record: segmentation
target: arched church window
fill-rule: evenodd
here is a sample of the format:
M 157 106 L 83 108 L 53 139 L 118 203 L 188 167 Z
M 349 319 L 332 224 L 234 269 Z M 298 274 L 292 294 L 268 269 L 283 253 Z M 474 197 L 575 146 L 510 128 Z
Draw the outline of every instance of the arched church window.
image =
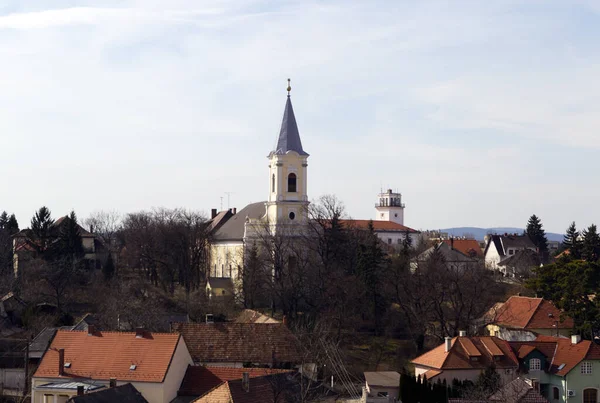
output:
M 296 192 L 297 179 L 295 174 L 294 173 L 290 173 L 288 176 L 288 192 Z
M 275 176 L 273 173 L 272 178 L 272 191 L 274 194 L 275 190 Z

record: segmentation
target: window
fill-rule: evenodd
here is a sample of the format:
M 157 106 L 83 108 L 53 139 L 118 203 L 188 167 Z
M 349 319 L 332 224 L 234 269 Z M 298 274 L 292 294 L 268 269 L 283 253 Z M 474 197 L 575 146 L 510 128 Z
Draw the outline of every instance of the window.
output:
M 398 217 L 398 215 L 399 214 L 395 213 L 395 217 Z
M 296 176 L 294 173 L 290 173 L 288 176 L 288 192 L 290 192 L 294 193 L 298 190 L 296 190 L 297 180 Z
M 581 365 L 581 374 L 592 374 L 592 362 L 583 362 Z
M 232 278 L 232 266 L 233 265 L 229 264 L 229 277 Z
M 515 250 L 511 249 L 507 252 L 509 252 L 509 255 L 514 255 L 514 251 Z
M 384 213 L 382 213 L 380 215 L 382 219 L 384 217 Z
M 558 387 L 553 387 L 553 400 L 559 400 L 560 396 L 559 398 L 559 391 Z
M 536 358 L 532 358 L 529 362 L 529 369 L 532 370 L 540 370 L 541 368 L 541 360 Z
M 597 389 L 585 389 L 583 392 L 583 403 L 597 403 L 597 397 L 598 393 Z
M 388 392 L 378 392 L 377 395 L 377 397 L 388 397 Z
M 388 238 L 388 244 L 392 244 L 392 239 L 390 238 Z
M 400 238 L 398 238 L 397 241 L 398 244 L 401 244 L 402 243 L 402 239 Z
M 294 212 L 290 212 L 289 215 L 290 220 L 294 220 L 295 218 L 295 214 Z
M 224 277 L 224 264 L 222 264 L 221 267 L 221 276 L 219 277 Z
M 275 190 L 275 176 L 273 173 L 272 178 L 272 191 L 274 194 Z

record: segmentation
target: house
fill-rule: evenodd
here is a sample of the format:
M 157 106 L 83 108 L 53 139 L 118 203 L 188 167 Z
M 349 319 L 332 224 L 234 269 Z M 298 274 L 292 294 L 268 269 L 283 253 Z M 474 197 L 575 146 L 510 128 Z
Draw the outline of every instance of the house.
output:
M 220 297 L 226 298 L 227 297 L 233 297 L 233 283 L 231 277 L 209 277 L 206 284 L 206 292 L 209 298 Z
M 296 338 L 284 324 L 240 323 L 177 323 L 173 325 L 173 331 L 180 332 L 185 340 L 194 363 L 198 365 L 204 365 L 234 367 L 240 368 L 251 364 L 255 366 L 269 366 L 283 368 L 289 368 L 302 363 L 303 359 L 300 347 Z
M 244 309 L 236 318 L 233 322 L 238 323 L 265 323 L 276 324 L 281 322 L 269 316 L 263 314 L 257 311 L 250 309 Z
M 574 335 L 569 338 L 563 338 L 547 336 L 538 336 L 535 341 L 515 342 L 508 342 L 520 361 L 521 375 L 540 387 L 540 392 L 548 401 L 565 403 L 580 402 L 598 402 L 600 397 L 600 377 L 598 373 L 600 369 L 600 346 L 590 341 L 582 341 L 579 335 Z
M 448 403 L 485 403 L 489 402 L 508 403 L 549 403 L 547 399 L 539 393 L 539 385 L 529 379 L 519 377 L 503 386 L 496 392 L 484 400 L 478 399 L 468 399 L 456 398 L 448 399 Z
M 429 248 L 417 256 L 411 263 L 411 268 L 414 272 L 419 267 L 425 267 L 430 264 L 438 262 L 445 265 L 446 268 L 456 270 L 466 270 L 475 268 L 481 264 L 481 261 L 476 258 L 465 254 L 457 249 L 452 248 L 451 244 L 444 242 L 440 242 Z
M 380 371 L 376 372 L 364 372 L 365 382 L 365 389 L 367 393 L 366 399 L 366 403 L 378 403 L 382 401 L 382 398 L 387 398 L 386 403 L 399 401 L 399 396 L 400 374 L 394 371 Z
M 1 396 L 25 396 L 27 392 L 26 387 L 26 349 L 27 341 L 22 339 L 0 338 L 0 401 L 3 401 Z
M 93 234 L 77 224 L 82 240 L 82 245 L 85 253 L 84 260 L 89 268 L 100 268 L 105 261 L 108 255 L 107 249 L 101 241 Z M 31 243 L 32 233 L 31 229 L 24 229 L 13 235 L 13 269 L 16 277 L 18 274 L 19 267 L 25 264 L 36 257 L 35 247 Z M 71 218 L 68 216 L 63 216 L 55 221 L 50 227 L 48 237 L 48 246 L 57 241 L 62 230 L 65 226 L 69 225 Z
M 516 252 L 512 255 L 500 261 L 497 265 L 498 270 L 508 276 L 513 277 L 530 277 L 533 268 L 539 267 L 542 263 L 540 256 L 536 251 L 529 249 L 524 249 Z
M 466 332 L 461 331 L 459 336 L 454 338 L 446 337 L 445 342 L 432 350 L 412 360 L 415 370 L 415 375 L 424 377 L 435 382 L 439 379 L 451 384 L 454 379 L 475 381 L 484 370 L 493 365 L 501 377 L 503 383 L 507 383 L 515 378 L 519 365 L 518 360 L 508 342 L 495 337 L 487 336 L 466 336 Z
M 82 388 L 84 393 L 89 393 L 111 385 L 118 386 L 129 382 L 138 390 L 149 403 L 167 403 L 174 399 L 188 366 L 193 363 L 182 335 L 174 333 L 152 333 L 139 329 L 135 332 L 102 332 L 89 327 L 87 332 L 81 331 L 57 330 L 51 343 L 32 379 L 32 403 L 44 403 L 52 401 L 63 402 L 76 395 L 78 390 Z
M 535 298 L 520 296 L 511 296 L 505 303 L 496 305 L 487 312 L 484 318 L 487 332 L 491 335 L 508 341 L 527 340 L 533 340 L 539 335 L 570 337 L 574 325 L 573 319 L 562 313 L 553 303 L 542 298 Z
M 474 239 L 467 239 L 452 238 L 448 239 L 445 239 L 442 241 L 453 249 L 459 251 L 464 255 L 473 258 L 483 259 L 484 255 L 478 241 Z
M 350 229 L 367 230 L 370 224 L 372 224 L 374 232 L 383 243 L 396 249 L 400 248 L 404 240 L 407 236 L 411 238 L 411 243 L 414 247 L 419 241 L 418 235 L 419 237 L 420 232 L 394 221 L 387 221 L 378 219 L 374 220 L 346 219 L 339 220 L 341 225 L 346 228 Z
M 484 256 L 485 262 L 487 267 L 494 270 L 498 269 L 498 264 L 503 260 L 514 255 L 517 251 L 528 249 L 533 251 L 537 251 L 536 247 L 527 235 L 509 234 L 502 235 L 487 235 L 485 238 L 486 248 L 485 246 Z
M 283 373 L 290 372 L 290 370 L 286 370 L 269 368 L 237 368 L 219 367 L 197 366 L 189 366 L 187 370 L 178 392 L 178 398 L 173 401 L 173 403 L 186 403 L 192 401 L 228 381 L 241 380 L 244 373 L 248 374 L 249 378 L 254 378 Z
M 122 385 L 108 388 L 102 388 L 96 391 L 91 391 L 86 394 L 82 393 L 70 398 L 66 403 L 112 403 L 116 402 L 127 403 L 149 403 L 138 390 L 130 383 L 127 383 Z M 79 391 L 83 392 L 83 386 Z

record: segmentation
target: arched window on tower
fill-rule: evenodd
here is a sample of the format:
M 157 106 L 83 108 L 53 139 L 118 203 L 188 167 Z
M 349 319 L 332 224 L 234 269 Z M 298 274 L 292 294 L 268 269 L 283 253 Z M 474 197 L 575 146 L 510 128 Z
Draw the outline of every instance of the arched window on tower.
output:
M 294 173 L 290 173 L 288 176 L 288 192 L 296 192 L 297 179 L 295 174 Z
M 272 192 L 274 193 L 276 191 L 275 188 L 275 176 L 273 173 L 272 178 Z

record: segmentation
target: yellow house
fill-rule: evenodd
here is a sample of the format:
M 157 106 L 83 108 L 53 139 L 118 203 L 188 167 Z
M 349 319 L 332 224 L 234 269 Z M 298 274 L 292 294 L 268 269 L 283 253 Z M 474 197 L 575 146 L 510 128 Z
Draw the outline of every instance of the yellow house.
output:
M 84 393 L 97 391 L 110 386 L 119 386 L 130 382 L 149 403 L 167 403 L 175 398 L 188 366 L 193 363 L 184 339 L 177 333 L 152 333 L 139 329 L 135 332 L 100 332 L 90 326 L 88 331 L 78 331 L 58 330 L 49 348 L 44 355 L 41 362 L 32 379 L 31 394 L 31 403 L 65 403 L 70 398 L 77 395 L 77 389 L 83 389 Z

